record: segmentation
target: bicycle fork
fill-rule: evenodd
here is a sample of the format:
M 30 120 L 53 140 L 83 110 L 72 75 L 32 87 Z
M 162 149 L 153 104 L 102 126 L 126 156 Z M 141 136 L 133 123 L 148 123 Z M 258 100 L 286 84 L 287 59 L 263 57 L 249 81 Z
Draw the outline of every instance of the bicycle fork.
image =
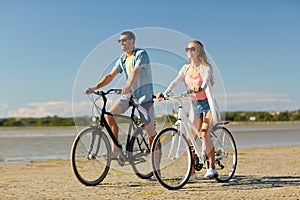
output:
M 178 130 L 177 134 L 174 132 L 172 136 L 171 143 L 171 145 L 168 157 L 170 161 L 171 160 L 175 160 L 179 157 L 180 143 L 181 145 L 182 135 L 182 127 L 180 121 L 181 123 L 181 115 L 182 109 L 183 109 L 181 105 L 179 106 L 178 115 L 178 120 L 176 124 L 172 126 Z M 177 148 L 175 152 L 175 154 L 172 158 L 172 153 L 174 148 Z M 174 147 L 175 143 L 176 143 L 176 139 L 178 140 L 177 147 Z M 178 129 L 178 125 L 179 125 L 179 129 Z
M 87 158 L 90 160 L 95 160 L 100 148 L 101 142 L 101 137 L 99 133 L 99 137 L 95 153 L 92 153 L 94 148 L 94 146 L 96 139 L 97 134 L 95 133 L 98 131 L 93 131 L 92 134 L 92 140 L 90 146 L 90 148 L 88 152 Z
M 171 145 L 168 157 L 170 161 L 171 160 L 176 160 L 179 156 L 179 152 L 181 141 L 181 137 L 182 137 L 180 132 L 178 132 L 178 134 L 173 133 L 171 141 Z M 176 141 L 177 140 L 178 140 L 177 147 L 176 151 L 175 150 L 175 154 L 176 155 L 172 156 L 173 149 L 176 148 L 175 146 L 174 148 Z

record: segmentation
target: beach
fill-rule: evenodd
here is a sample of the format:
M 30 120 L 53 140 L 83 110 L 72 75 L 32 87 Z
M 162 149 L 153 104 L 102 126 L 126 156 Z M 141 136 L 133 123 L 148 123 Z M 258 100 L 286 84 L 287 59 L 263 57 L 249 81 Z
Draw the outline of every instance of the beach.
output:
M 300 146 L 285 146 L 281 147 L 270 147 L 238 148 L 238 166 L 234 177 L 228 183 L 217 183 L 212 179 L 206 179 L 203 177 L 205 170 L 197 172 L 198 178 L 190 182 L 181 189 L 176 191 L 168 190 L 162 186 L 155 179 L 147 180 L 143 180 L 131 173 L 120 172 L 112 169 L 102 183 L 97 186 L 89 187 L 82 185 L 73 174 L 69 159 L 57 159 L 39 160 L 28 162 L 14 164 L 0 163 L 0 199 L 107 199 L 213 199 L 300 199 Z

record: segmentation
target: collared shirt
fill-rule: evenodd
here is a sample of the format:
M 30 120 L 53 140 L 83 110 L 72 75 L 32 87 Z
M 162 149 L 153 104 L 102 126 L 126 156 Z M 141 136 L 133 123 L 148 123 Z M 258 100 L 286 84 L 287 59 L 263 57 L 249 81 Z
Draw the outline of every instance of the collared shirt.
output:
M 126 53 L 123 53 L 119 58 L 116 63 L 114 68 L 120 72 L 120 73 L 124 72 L 124 74 L 127 80 L 131 79 L 130 71 L 126 70 L 128 69 L 132 69 L 132 70 L 136 67 L 142 67 L 142 69 L 139 76 L 134 84 L 133 83 L 134 96 L 138 101 L 138 103 L 143 103 L 152 100 L 153 92 L 152 78 L 152 74 L 149 57 L 146 51 L 142 49 L 136 48 L 134 50 L 133 56 L 134 54 L 134 59 L 130 62 L 133 66 L 126 66 L 126 57 L 127 59 Z

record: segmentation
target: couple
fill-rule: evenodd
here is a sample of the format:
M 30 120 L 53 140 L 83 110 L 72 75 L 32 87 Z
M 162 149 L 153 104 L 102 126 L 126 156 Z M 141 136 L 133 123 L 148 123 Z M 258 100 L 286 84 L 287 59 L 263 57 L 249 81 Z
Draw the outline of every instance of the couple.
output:
M 148 140 L 151 147 L 155 134 L 154 127 L 154 119 L 153 94 L 152 75 L 149 58 L 147 53 L 144 49 L 135 48 L 135 35 L 130 31 L 125 31 L 120 34 L 119 43 L 121 50 L 125 52 L 120 56 L 111 72 L 106 75 L 93 87 L 87 88 L 85 92 L 89 94 L 94 91 L 107 85 L 114 79 L 116 75 L 123 72 L 127 78 L 127 83 L 122 90 L 122 95 L 108 111 L 116 114 L 120 114 L 126 111 L 129 107 L 129 98 L 127 94 L 131 93 L 134 97 L 147 112 L 139 112 L 141 120 L 145 125 L 145 128 L 148 134 Z M 200 135 L 206 148 L 206 153 L 209 159 L 209 168 L 204 177 L 214 177 L 218 174 L 214 164 L 215 155 L 214 146 L 210 138 L 210 133 L 214 124 L 218 121 L 219 114 L 216 108 L 215 102 L 211 91 L 211 87 L 214 83 L 211 64 L 208 61 L 202 43 L 196 40 L 190 41 L 185 49 L 189 63 L 184 65 L 180 71 L 178 76 L 171 83 L 164 93 L 168 94 L 181 82 L 185 83 L 187 90 L 193 89 L 194 93 L 191 97 L 194 114 L 194 118 L 193 122 L 200 132 L 202 130 Z M 113 116 L 108 115 L 107 120 L 117 140 L 119 128 Z M 116 156 L 119 150 L 113 144 L 113 155 Z M 194 166 L 190 179 L 191 180 L 196 178 Z M 156 95 L 159 98 L 164 95 L 160 93 Z M 196 132 L 193 137 L 197 137 Z

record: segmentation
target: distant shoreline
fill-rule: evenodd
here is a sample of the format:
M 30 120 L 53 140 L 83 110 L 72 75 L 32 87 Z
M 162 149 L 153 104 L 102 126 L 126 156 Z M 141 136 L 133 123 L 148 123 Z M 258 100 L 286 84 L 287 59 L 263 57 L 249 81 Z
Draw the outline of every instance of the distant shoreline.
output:
M 265 125 L 270 124 L 300 124 L 300 121 L 253 121 L 249 122 L 251 121 L 246 122 L 232 121 L 228 121 L 230 124 L 235 125 L 250 125 L 254 124 L 252 125 L 261 124 Z
M 300 124 L 300 121 L 246 121 L 248 122 L 242 121 L 244 122 L 238 121 L 227 121 L 225 122 L 229 122 L 230 125 L 256 125 L 263 124 L 261 125 L 276 124 Z M 62 128 L 67 127 L 86 127 L 83 125 L 84 126 L 80 125 L 37 125 L 29 126 L 31 125 L 15 126 L 6 126 L 0 125 L 0 128 L 46 128 L 53 128 L 58 127 Z M 123 123 L 118 123 L 121 124 Z M 88 126 L 87 124 L 86 126 Z
M 228 121 L 232 124 L 300 124 L 300 109 L 293 111 L 280 111 L 274 112 L 260 111 L 262 112 L 254 111 L 248 111 L 226 112 L 221 112 L 221 115 L 224 121 Z M 34 127 L 38 126 L 45 127 L 50 127 L 61 126 L 59 127 L 68 126 L 83 126 L 92 125 L 91 118 L 90 116 L 66 117 L 60 117 L 55 115 L 53 116 L 49 116 L 37 118 L 31 117 L 24 117 L 22 118 L 18 117 L 4 118 L 0 118 L 0 127 Z M 157 123 L 165 123 L 168 117 L 168 122 L 175 123 L 177 117 L 173 114 L 168 114 L 161 116 L 156 116 L 155 119 Z M 118 118 L 118 123 L 129 122 L 126 120 L 122 119 Z

